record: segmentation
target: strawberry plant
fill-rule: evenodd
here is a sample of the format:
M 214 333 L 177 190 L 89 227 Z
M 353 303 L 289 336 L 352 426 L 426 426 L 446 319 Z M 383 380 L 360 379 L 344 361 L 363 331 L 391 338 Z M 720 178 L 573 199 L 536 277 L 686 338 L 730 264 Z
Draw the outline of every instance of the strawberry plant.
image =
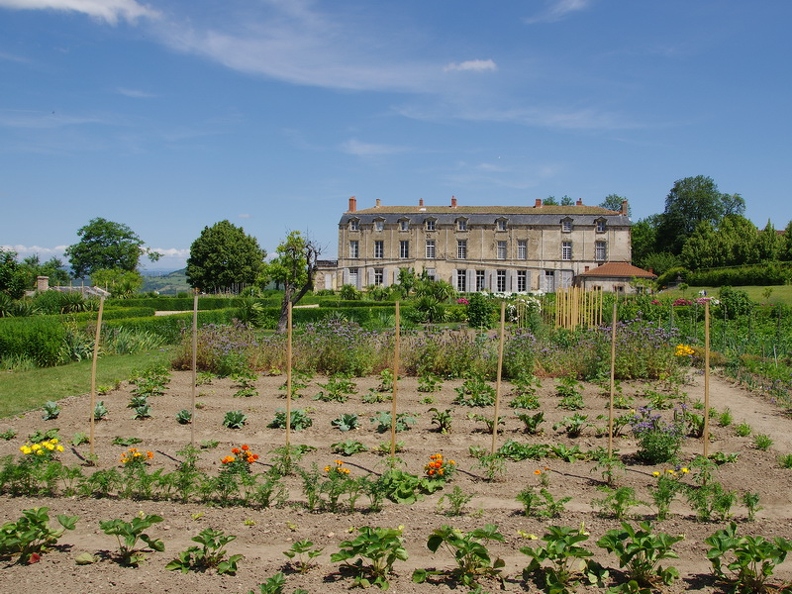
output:
M 635 581 L 641 586 L 651 587 L 657 586 L 659 581 L 668 586 L 679 576 L 679 572 L 672 566 L 664 568 L 659 564 L 661 560 L 679 558 L 672 548 L 675 543 L 683 539 L 684 535 L 672 536 L 663 532 L 653 532 L 649 522 L 641 522 L 635 527 L 627 522 L 623 522 L 621 529 L 613 529 L 608 531 L 598 540 L 597 545 L 618 556 L 620 568 L 626 568 L 629 579 Z
M 323 549 L 314 547 L 314 542 L 307 540 L 301 540 L 292 544 L 291 548 L 283 553 L 292 563 L 293 566 L 299 573 L 304 574 L 310 569 L 312 560 L 320 555 Z
M 578 582 L 579 573 L 578 569 L 592 554 L 591 550 L 579 545 L 589 539 L 589 534 L 585 532 L 582 525 L 578 529 L 566 526 L 553 526 L 549 527 L 541 539 L 547 544 L 536 547 L 523 547 L 519 551 L 531 558 L 529 565 L 523 570 L 523 576 L 526 581 L 533 580 L 540 589 L 557 594 L 567 594 Z
M 340 562 L 344 564 L 344 568 L 354 574 L 355 585 L 365 588 L 375 585 L 384 590 L 389 589 L 388 576 L 392 572 L 393 564 L 398 560 L 404 561 L 409 557 L 403 545 L 402 526 L 394 529 L 389 528 L 364 526 L 357 529 L 358 535 L 355 539 L 342 541 L 339 552 L 331 554 L 331 561 L 335 563 Z
M 17 563 L 24 564 L 34 563 L 39 560 L 41 554 L 56 544 L 58 540 L 66 530 L 73 530 L 77 521 L 77 516 L 58 515 L 57 520 L 61 527 L 53 529 L 49 524 L 50 520 L 47 507 L 24 509 L 22 515 L 17 521 L 4 524 L 0 527 L 0 558 L 9 558 L 18 554 Z
M 220 574 L 236 575 L 238 562 L 244 557 L 239 554 L 228 557 L 225 546 L 237 538 L 233 535 L 227 535 L 221 530 L 206 528 L 190 540 L 199 544 L 193 545 L 178 554 L 177 558 L 166 564 L 166 570 L 178 570 L 186 574 L 189 570 L 202 571 L 213 570 Z
M 116 536 L 119 546 L 119 563 L 124 566 L 137 567 L 146 557 L 146 549 L 138 547 L 138 540 L 144 543 L 151 549 L 159 552 L 164 551 L 164 544 L 162 540 L 153 538 L 148 535 L 144 531 L 156 523 L 162 522 L 163 518 L 156 515 L 147 515 L 142 513 L 130 522 L 119 519 L 98 522 L 104 534 Z

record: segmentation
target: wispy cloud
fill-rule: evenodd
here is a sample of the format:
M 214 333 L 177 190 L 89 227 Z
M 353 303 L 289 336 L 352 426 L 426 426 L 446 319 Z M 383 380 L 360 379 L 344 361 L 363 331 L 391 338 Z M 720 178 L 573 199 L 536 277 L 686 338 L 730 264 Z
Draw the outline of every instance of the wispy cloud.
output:
M 132 98 L 136 98 L 147 99 L 156 97 L 156 95 L 145 91 L 120 87 L 115 89 L 115 92 L 121 95 Z
M 142 17 L 151 19 L 160 17 L 159 11 L 139 3 L 135 0 L 0 0 L 0 7 L 16 10 L 49 10 L 75 12 L 82 13 L 115 26 L 121 20 L 133 22 Z
M 591 4 L 591 0 L 550 0 L 546 9 L 532 17 L 525 18 L 524 22 L 531 24 L 546 22 L 555 22 L 563 19 L 572 13 L 585 9 Z
M 377 156 L 402 153 L 408 150 L 406 147 L 391 145 L 367 143 L 355 139 L 351 139 L 341 144 L 341 150 L 346 153 L 358 156 Z
M 12 110 L 0 110 L 0 127 L 31 129 L 46 129 L 77 125 L 107 123 L 106 119 L 99 116 L 89 115 L 62 114 L 56 111 Z
M 63 245 L 52 248 L 44 247 L 36 245 L 29 246 L 18 244 L 14 245 L 0 245 L 0 249 L 7 251 L 12 251 L 16 253 L 20 259 L 25 257 L 37 255 L 43 259 L 48 259 L 52 257 L 62 258 L 65 250 L 67 246 Z
M 483 60 L 471 60 L 458 63 L 450 63 L 444 67 L 444 71 L 448 72 L 451 71 L 472 71 L 476 72 L 493 71 L 497 71 L 497 64 L 492 59 Z
M 28 63 L 31 61 L 24 57 L 11 54 L 4 52 L 0 52 L 0 61 L 4 61 L 22 63 Z

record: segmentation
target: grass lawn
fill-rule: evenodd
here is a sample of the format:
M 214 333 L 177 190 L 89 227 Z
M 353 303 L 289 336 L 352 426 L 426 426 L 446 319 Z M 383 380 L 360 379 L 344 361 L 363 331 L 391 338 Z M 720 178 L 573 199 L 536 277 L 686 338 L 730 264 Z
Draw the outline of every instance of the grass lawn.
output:
M 35 369 L 27 371 L 0 372 L 0 418 L 13 416 L 23 412 L 41 407 L 46 401 L 54 401 L 70 396 L 85 394 L 90 392 L 92 360 L 88 360 L 61 366 Z M 134 355 L 112 356 L 100 358 L 97 364 L 97 386 L 113 384 L 117 381 L 127 380 L 133 377 L 136 371 L 142 371 L 160 363 L 169 365 L 172 353 L 172 347 Z

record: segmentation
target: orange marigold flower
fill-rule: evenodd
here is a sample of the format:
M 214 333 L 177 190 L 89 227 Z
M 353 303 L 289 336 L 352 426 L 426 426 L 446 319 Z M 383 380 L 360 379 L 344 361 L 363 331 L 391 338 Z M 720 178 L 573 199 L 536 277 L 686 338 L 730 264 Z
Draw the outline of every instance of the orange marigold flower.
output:
M 536 469 L 534 472 L 535 476 L 536 474 L 537 476 L 542 474 L 542 471 L 540 469 Z
M 257 454 L 252 454 L 252 456 L 254 460 L 258 460 L 259 459 L 259 455 Z
M 433 469 L 429 469 L 427 472 L 428 475 L 431 476 L 435 474 L 435 470 Z
M 240 453 L 240 449 L 235 447 L 236 448 L 232 448 L 231 452 L 235 455 L 238 455 Z
M 146 455 L 147 459 L 153 459 L 154 455 L 155 454 L 151 451 L 147 451 Z
M 450 459 L 448 463 L 451 465 L 456 465 L 456 462 L 452 459 L 451 461 Z
M 245 451 L 249 450 L 249 446 L 247 444 L 243 444 L 241 447 L 241 450 Z

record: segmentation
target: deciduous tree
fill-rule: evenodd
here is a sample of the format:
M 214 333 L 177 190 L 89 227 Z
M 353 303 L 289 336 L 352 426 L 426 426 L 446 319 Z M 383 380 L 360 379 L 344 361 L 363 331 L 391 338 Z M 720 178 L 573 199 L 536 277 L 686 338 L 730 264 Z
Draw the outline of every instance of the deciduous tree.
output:
M 266 252 L 260 248 L 258 241 L 253 237 L 245 233 L 243 228 L 235 226 L 227 220 L 223 220 L 210 227 L 205 227 L 198 238 L 191 245 L 186 272 L 187 280 L 191 287 L 207 292 L 239 291 L 245 285 L 254 283 L 263 268 Z
M 298 231 L 291 231 L 283 242 L 276 249 L 277 256 L 267 265 L 260 279 L 260 283 L 267 283 L 273 281 L 282 286 L 284 291 L 280 316 L 277 330 L 281 333 L 286 331 L 288 319 L 288 309 L 290 302 L 293 306 L 309 291 L 313 289 L 313 283 L 321 250 L 313 241 L 305 237 Z
M 151 261 L 159 260 L 160 254 L 144 247 L 144 242 L 125 224 L 109 221 L 103 218 L 94 218 L 77 232 L 80 239 L 77 243 L 66 248 L 65 254 L 69 261 L 75 277 L 84 278 L 101 269 L 117 269 L 137 272 L 141 256 L 147 255 Z

